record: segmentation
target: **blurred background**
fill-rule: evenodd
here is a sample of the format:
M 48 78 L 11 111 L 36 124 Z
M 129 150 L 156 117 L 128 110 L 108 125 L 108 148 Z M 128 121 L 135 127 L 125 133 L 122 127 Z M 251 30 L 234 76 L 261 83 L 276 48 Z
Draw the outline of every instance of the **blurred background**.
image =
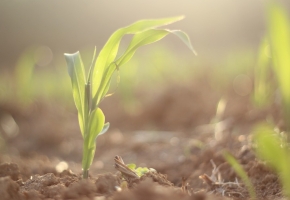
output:
M 259 48 L 266 31 L 265 0 L 217 0 L 155 1 L 151 0 L 143 1 L 130 0 L 114 1 L 34 1 L 0 1 L 0 139 L 4 151 L 17 154 L 30 155 L 34 152 L 42 152 L 46 155 L 58 155 L 66 159 L 70 157 L 79 161 L 81 157 L 81 137 L 71 91 L 71 84 L 63 54 L 80 51 L 85 65 L 90 65 L 94 47 L 99 51 L 113 32 L 140 19 L 161 18 L 184 15 L 186 19 L 168 26 L 171 29 L 181 29 L 188 34 L 198 55 L 194 56 L 190 50 L 175 37 L 170 35 L 161 41 L 139 49 L 131 61 L 120 69 L 121 81 L 118 85 L 113 77 L 112 91 L 114 95 L 105 99 L 101 106 L 111 126 L 108 138 L 110 144 L 121 145 L 126 131 L 146 130 L 171 131 L 193 134 L 197 127 L 231 117 L 240 123 L 252 121 L 259 116 L 252 110 L 254 81 L 253 74 L 258 61 Z M 119 49 L 124 50 L 130 41 L 130 36 L 125 36 Z M 105 148 L 105 139 L 100 139 L 98 148 Z M 290 8 L 289 0 L 281 1 L 285 8 Z M 97 149 L 97 156 L 101 156 Z
M 229 68 L 227 74 L 232 73 L 254 65 L 257 50 L 265 31 L 264 2 L 260 0 L 254 0 L 234 1 L 228 0 L 212 1 L 208 0 L 200 1 L 186 1 L 182 2 L 170 1 L 165 2 L 125 0 L 121 2 L 111 1 L 81 2 L 75 1 L 49 1 L 45 2 L 31 1 L 20 2 L 0 1 L 0 42 L 1 46 L 0 53 L 1 84 L 0 91 L 0 98 L 4 99 L 18 93 L 24 98 L 40 97 L 49 98 L 55 96 L 60 99 L 70 96 L 69 79 L 66 73 L 66 65 L 64 60 L 63 53 L 72 53 L 80 50 L 86 66 L 90 64 L 94 45 L 99 51 L 111 34 L 117 29 L 130 24 L 140 19 L 159 18 L 181 15 L 186 15 L 185 19 L 168 27 L 172 29 L 181 29 L 188 33 L 194 47 L 198 53 L 197 57 L 193 56 L 189 50 L 174 36 L 169 36 L 157 43 L 140 49 L 132 61 L 122 70 L 123 76 L 119 91 L 125 91 L 127 87 L 140 86 L 139 82 L 143 85 L 156 84 L 167 79 L 178 81 L 182 81 L 190 79 L 206 67 L 213 67 L 223 75 L 225 68 Z M 125 48 L 129 41 L 129 36 L 123 39 L 121 49 Z M 26 80 L 33 80 L 28 84 Z M 18 85 L 22 89 L 15 89 Z
M 108 121 L 113 121 L 116 126 L 126 126 L 128 120 L 120 120 L 120 114 L 127 114 L 133 117 L 142 116 L 140 121 L 149 120 L 153 123 L 153 127 L 160 127 L 159 120 L 171 116 L 174 120 L 176 111 L 162 115 L 161 105 L 175 107 L 172 102 L 179 103 L 176 107 L 183 112 L 182 106 L 184 99 L 190 102 L 198 102 L 198 96 L 205 96 L 200 101 L 211 102 L 203 108 L 206 118 L 192 120 L 191 116 L 196 116 L 195 111 L 188 116 L 179 117 L 177 121 L 183 119 L 182 123 L 177 127 L 184 127 L 186 123 L 193 127 L 197 124 L 208 123 L 215 113 L 215 108 L 220 98 L 227 95 L 230 90 L 239 97 L 251 97 L 254 83 L 252 76 L 256 64 L 260 45 L 266 31 L 265 1 L 259 0 L 245 0 L 241 1 L 223 0 L 216 1 L 206 0 L 183 1 L 179 2 L 171 0 L 165 2 L 159 1 L 135 1 L 131 0 L 113 1 L 95 1 L 81 2 L 72 0 L 66 1 L 30 1 L 17 2 L 13 1 L 0 1 L 0 102 L 10 105 L 17 110 L 34 107 L 36 102 L 58 106 L 75 113 L 74 105 L 71 92 L 71 84 L 63 54 L 80 51 L 85 65 L 89 67 L 95 45 L 99 51 L 113 32 L 119 28 L 126 26 L 140 19 L 159 18 L 181 15 L 185 15 L 185 19 L 168 27 L 172 29 L 180 29 L 187 32 L 198 55 L 194 56 L 175 36 L 170 35 L 158 42 L 138 49 L 133 59 L 120 69 L 121 82 L 113 84 L 112 89 L 115 95 L 105 100 L 102 105 Z M 126 36 L 122 41 L 120 51 L 124 51 L 130 40 L 130 36 Z M 184 86 L 189 88 L 184 91 L 185 95 L 177 93 Z M 289 9 L 290 2 L 282 0 L 283 5 Z M 168 129 L 167 120 L 160 129 Z M 148 114 L 148 109 L 146 105 L 151 108 L 152 112 Z M 200 92 L 189 95 L 192 90 Z M 165 93 L 171 93 L 166 97 Z M 139 122 L 136 126 L 142 126 Z M 132 126 L 130 122 L 127 128 Z M 113 82 L 118 78 L 113 78 Z
M 171 0 L 166 2 L 146 1 L 141 1 L 125 0 L 121 2 L 112 1 L 81 2 L 72 0 L 74 1 L 51 1 L 45 2 L 31 1 L 19 2 L 1 1 L 0 13 L 1 33 L 1 67 L 7 67 L 15 65 L 17 59 L 26 48 L 33 45 L 44 46 L 47 48 L 45 52 L 51 58 L 50 62 L 45 64 L 55 65 L 62 60 L 62 52 L 71 52 L 96 46 L 100 49 L 113 31 L 121 27 L 126 26 L 133 22 L 141 19 L 154 18 L 161 18 L 180 15 L 185 15 L 186 19 L 178 23 L 171 26 L 170 28 L 181 29 L 187 32 L 200 56 L 205 56 L 209 58 L 211 56 L 218 57 L 227 55 L 229 52 L 236 51 L 246 48 L 256 48 L 265 30 L 265 25 L 263 13 L 263 0 L 249 0 L 239 1 L 223 0 L 217 1 L 205 0 L 201 1 L 199 0 L 178 2 Z M 170 38 L 162 43 L 167 44 L 171 50 L 178 52 L 186 53 L 188 49 L 178 46 L 180 43 L 176 39 Z

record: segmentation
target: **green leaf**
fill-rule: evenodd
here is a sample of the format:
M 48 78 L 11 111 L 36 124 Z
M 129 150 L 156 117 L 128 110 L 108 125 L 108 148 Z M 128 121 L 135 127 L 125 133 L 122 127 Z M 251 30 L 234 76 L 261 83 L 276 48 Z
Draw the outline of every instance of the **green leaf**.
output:
M 136 164 L 132 163 L 125 165 L 130 169 L 134 171 L 135 171 L 136 167 Z
M 268 13 L 268 31 L 270 35 L 270 40 L 273 60 L 274 62 L 274 70 L 278 80 L 279 88 L 281 92 L 284 109 L 283 109 L 285 117 L 287 121 L 288 128 L 290 131 L 290 80 L 289 76 L 290 72 L 290 29 L 288 18 L 286 10 L 277 4 L 272 0 L 268 7 L 269 8 Z
M 273 85 L 271 81 L 269 81 L 269 76 L 271 71 L 270 68 L 269 64 L 270 58 L 269 45 L 268 38 L 264 37 L 260 45 L 258 59 L 257 63 L 255 67 L 255 74 L 254 95 L 254 99 L 257 106 L 262 107 L 269 105 L 270 101 L 270 97 L 271 95 L 274 91 Z
M 192 45 L 189 37 L 186 33 L 180 30 L 166 30 L 180 38 L 187 46 L 196 56 L 197 54 Z
M 143 167 L 142 169 L 142 167 L 138 167 L 135 171 L 139 177 L 143 177 L 142 176 L 150 171 L 147 167 Z
M 182 31 L 178 30 L 171 30 L 165 29 L 163 30 L 151 29 L 149 30 L 135 34 L 130 44 L 125 52 L 116 62 L 119 66 L 121 66 L 128 62 L 132 57 L 138 48 L 145 45 L 153 43 L 160 40 L 170 33 L 174 34 L 180 38 L 195 54 L 195 51 L 192 46 L 188 36 L 187 35 L 187 34 Z
M 91 165 L 93 161 L 94 155 L 95 155 L 96 143 L 95 143 L 91 146 L 89 147 L 85 141 L 84 145 L 85 145 L 83 149 L 83 150 L 82 167 L 84 171 L 88 170 Z
M 76 107 L 78 111 L 78 115 L 81 132 L 84 138 L 84 132 L 85 132 L 84 128 L 85 118 L 84 119 L 85 113 L 85 107 L 84 109 L 85 101 L 85 79 L 84 68 L 82 60 L 80 55 L 79 52 L 77 52 L 73 54 L 65 54 L 64 53 L 68 68 L 68 72 L 70 76 L 72 84 L 72 88 L 73 96 Z
M 24 53 L 23 52 L 16 65 L 16 67 L 14 73 L 17 85 L 17 90 L 15 91 L 17 95 L 18 100 L 20 100 L 24 105 L 29 103 L 32 97 L 32 91 L 31 87 L 33 75 L 33 73 L 35 65 L 35 47 L 30 47 L 32 48 L 28 48 Z
M 103 128 L 101 132 L 98 134 L 101 135 L 107 132 L 110 126 L 110 123 L 108 122 L 106 123 L 105 123 Z
M 88 170 L 91 165 L 92 164 L 95 153 L 96 145 L 96 141 L 95 141 L 97 137 L 102 131 L 103 127 L 104 127 L 105 117 L 101 109 L 100 108 L 96 108 L 98 109 L 93 110 L 89 117 L 88 128 L 88 134 L 86 134 L 84 139 L 83 154 L 82 164 L 83 170 Z
M 136 168 L 136 164 L 132 163 L 126 165 L 127 167 L 135 172 L 136 172 L 136 174 L 140 177 L 144 175 L 144 174 L 149 172 L 150 170 L 146 167 L 140 167 Z
M 89 126 L 88 143 L 89 147 L 93 146 L 98 135 L 102 132 L 104 125 L 105 121 L 105 117 L 101 109 L 100 108 L 96 108 L 91 114 L 89 118 Z
M 132 57 L 138 48 L 145 45 L 156 42 L 157 41 L 165 37 L 168 33 L 168 31 L 151 29 L 140 33 L 135 34 L 130 44 L 127 49 L 121 57 L 117 59 L 117 61 L 111 64 L 107 69 L 103 80 L 98 91 L 97 95 L 100 98 L 96 101 L 99 101 L 104 98 L 109 88 L 110 84 L 111 77 L 117 66 L 120 66 L 128 62 Z
M 93 57 L 91 65 L 89 69 L 88 75 L 87 82 L 91 82 L 92 80 L 92 72 L 96 62 L 97 57 L 96 52 L 96 47 L 95 47 L 93 55 Z
M 269 162 L 269 163 L 280 171 L 282 171 L 285 166 L 287 166 L 287 160 L 289 159 L 283 159 L 287 157 L 287 153 L 285 149 L 281 148 L 281 140 L 274 131 L 272 127 L 264 125 L 261 125 L 254 130 L 255 136 L 254 138 L 257 144 L 257 152 L 259 156 Z
M 94 68 L 92 72 L 92 93 L 94 96 L 94 104 L 99 104 L 100 99 L 97 95 L 97 91 L 98 91 L 101 84 L 104 80 L 104 74 L 106 70 L 114 61 L 116 57 L 121 39 L 126 34 L 134 34 L 158 27 L 166 25 L 183 19 L 183 16 L 176 17 L 154 20 L 142 20 L 134 23 L 126 27 L 119 29 L 112 34 L 105 45 L 100 52 L 98 57 Z M 103 87 L 106 87 L 107 83 L 102 83 Z M 98 93 L 100 96 L 101 92 Z M 103 88 L 100 90 L 104 90 Z
M 171 30 L 163 29 L 159 30 L 155 29 L 151 29 L 143 32 L 137 33 L 136 33 L 132 39 L 126 51 L 113 63 L 108 68 L 105 73 L 106 75 L 104 79 L 101 84 L 96 96 L 99 96 L 99 99 L 96 101 L 99 101 L 104 98 L 109 88 L 110 82 L 111 77 L 116 68 L 116 66 L 121 66 L 128 62 L 132 57 L 136 51 L 139 47 L 153 43 L 160 40 L 170 33 L 171 33 L 179 37 L 190 49 L 194 53 L 196 52 L 195 51 L 192 46 L 189 38 L 185 32 L 178 30 Z
M 153 43 L 165 37 L 168 33 L 168 32 L 164 30 L 160 30 L 152 29 L 139 33 L 135 34 L 130 43 L 130 44 L 127 49 L 121 57 L 117 59 L 116 63 L 120 66 L 123 65 L 129 61 L 132 57 L 136 51 L 139 47 L 152 43 Z

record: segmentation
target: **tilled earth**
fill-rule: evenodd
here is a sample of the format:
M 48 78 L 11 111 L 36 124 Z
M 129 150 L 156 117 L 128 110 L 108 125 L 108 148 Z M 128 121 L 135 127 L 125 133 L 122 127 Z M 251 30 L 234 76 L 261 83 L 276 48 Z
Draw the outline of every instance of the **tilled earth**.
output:
M 0 107 L 1 132 L 0 177 L 0 195 L 2 200 L 15 199 L 92 199 L 96 200 L 111 199 L 117 200 L 140 199 L 190 199 L 194 200 L 211 199 L 250 199 L 249 192 L 244 184 L 224 158 L 224 152 L 228 152 L 234 156 L 244 168 L 253 184 L 258 199 L 283 199 L 282 189 L 277 176 L 263 161 L 256 158 L 251 134 L 254 127 L 269 118 L 281 125 L 279 108 L 274 104 L 267 109 L 259 110 L 252 106 L 250 96 L 241 97 L 231 90 L 222 95 L 215 92 L 206 84 L 197 81 L 186 86 L 171 86 L 150 98 L 146 94 L 135 94 L 144 108 L 134 113 L 126 112 L 118 99 L 118 94 L 108 98 L 101 106 L 109 122 L 112 126 L 108 132 L 97 139 L 97 148 L 95 158 L 90 171 L 90 177 L 87 181 L 81 179 L 82 138 L 79 132 L 76 112 L 70 109 L 59 106 L 55 103 L 37 102 L 25 109 L 13 103 L 3 103 Z M 121 156 L 126 164 L 133 163 L 141 167 L 155 168 L 139 179 L 126 182 L 120 172 L 114 168 L 114 159 L 116 155 Z M 226 98 L 226 106 L 221 115 L 216 116 L 216 106 L 222 96 Z

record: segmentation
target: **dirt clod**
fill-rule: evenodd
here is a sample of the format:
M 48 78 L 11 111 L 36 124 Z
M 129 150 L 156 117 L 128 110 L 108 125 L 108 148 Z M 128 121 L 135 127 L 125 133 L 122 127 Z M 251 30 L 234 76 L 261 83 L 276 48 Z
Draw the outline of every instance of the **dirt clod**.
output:
M 111 194 L 116 191 L 116 189 L 120 184 L 120 180 L 114 175 L 110 173 L 106 173 L 106 174 L 99 175 L 95 183 L 96 187 L 96 189 L 97 193 L 102 194 Z
M 73 183 L 68 188 L 67 187 L 63 193 L 62 198 L 65 199 L 89 199 L 87 198 L 91 199 L 96 196 L 96 188 L 94 183 L 90 180 L 81 180 L 81 181 Z
M 45 187 L 53 185 L 58 183 L 59 179 L 53 175 L 55 174 L 49 173 L 42 176 L 38 175 L 33 176 L 30 180 L 27 180 L 24 184 L 23 189 L 28 190 L 35 190 L 40 191 L 44 190 Z
M 1 200 L 16 200 L 20 199 L 19 190 L 19 185 L 15 182 L 9 177 L 1 177 L 0 180 L 0 192 Z
M 12 180 L 16 180 L 15 181 L 19 179 L 20 173 L 19 169 L 17 164 L 13 163 L 4 163 L 0 165 L 0 177 L 10 176 Z

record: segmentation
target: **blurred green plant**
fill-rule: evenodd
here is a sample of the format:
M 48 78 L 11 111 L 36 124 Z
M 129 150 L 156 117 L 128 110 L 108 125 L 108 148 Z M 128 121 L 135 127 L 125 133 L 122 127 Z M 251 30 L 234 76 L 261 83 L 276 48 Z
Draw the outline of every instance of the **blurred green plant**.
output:
M 286 132 L 282 132 L 276 128 L 275 130 L 273 125 L 264 124 L 257 126 L 254 132 L 254 139 L 256 146 L 256 151 L 258 156 L 267 162 L 276 172 L 278 174 L 283 186 L 284 195 L 290 198 L 290 159 L 289 161 L 290 153 L 289 147 L 290 115 L 290 81 L 289 77 L 290 73 L 290 28 L 287 13 L 285 9 L 274 1 L 269 1 L 267 6 L 268 28 L 268 40 L 271 52 L 272 64 L 272 71 L 274 72 L 281 98 L 282 108 L 286 128 Z M 273 90 L 273 88 L 266 88 L 274 82 L 267 83 L 267 77 L 271 70 L 267 68 L 268 63 L 266 55 L 260 55 L 259 59 L 260 63 L 257 73 L 262 73 L 257 75 L 256 93 L 259 98 L 268 98 L 269 94 L 268 89 Z M 261 46 L 260 52 L 265 50 L 267 44 L 265 39 Z
M 263 124 L 256 127 L 254 131 L 254 140 L 256 144 L 256 151 L 258 156 L 266 161 L 277 173 L 282 183 L 283 187 L 284 194 L 290 198 L 290 159 L 289 161 L 290 156 L 290 152 L 288 144 L 283 134 L 278 134 L 274 130 L 273 126 Z
M 20 104 L 25 107 L 26 106 L 31 102 L 33 94 L 33 92 L 31 89 L 33 81 L 32 82 L 35 64 L 33 54 L 35 47 L 29 47 L 22 53 L 17 62 L 14 71 L 13 75 L 12 75 L 8 73 L 7 72 L 3 74 L 1 72 L 0 87 L 0 97 L 1 101 L 5 101 L 7 100 L 11 102 L 11 100 Z
M 34 47 L 31 47 L 24 52 L 19 59 L 16 66 L 15 72 L 15 76 L 17 88 L 17 90 L 15 90 L 17 94 L 17 99 L 21 99 L 21 103 L 25 105 L 29 104 L 32 98 L 32 92 L 31 88 L 33 73 L 35 65 L 34 59 L 33 56 L 34 51 Z
M 271 53 L 272 51 L 273 69 L 275 74 L 279 85 L 279 90 L 281 94 L 282 98 L 283 112 L 286 125 L 289 132 L 290 130 L 290 77 L 289 79 L 290 71 L 290 31 L 289 22 L 286 10 L 277 4 L 273 0 L 268 6 L 268 30 L 270 41 Z
M 271 97 L 273 94 L 274 89 L 273 84 L 273 79 L 272 81 L 270 75 L 272 71 L 270 67 L 270 54 L 269 42 L 267 37 L 264 37 L 260 45 L 257 63 L 254 70 L 255 77 L 255 81 L 254 86 L 255 87 L 253 96 L 255 105 L 259 107 L 265 107 L 269 105 L 273 99 Z
M 3 71 L 6 69 L 1 70 L 0 75 L 0 103 L 7 103 L 17 105 L 23 109 L 25 109 L 31 105 L 37 98 L 37 100 L 49 102 L 50 101 L 57 101 L 58 105 L 60 103 L 72 108 L 71 93 L 68 92 L 70 87 L 69 78 L 64 77 L 66 70 L 59 69 L 55 68 L 50 65 L 39 67 L 37 64 L 37 57 L 36 53 L 40 46 L 30 46 L 22 52 L 17 61 L 14 70 L 9 70 Z M 64 65 L 58 63 L 56 65 Z
M 158 27 L 170 24 L 183 19 L 183 16 L 154 20 L 146 20 L 138 21 L 126 27 L 119 29 L 113 33 L 104 46 L 96 58 L 96 48 L 94 53 L 92 63 L 88 72 L 88 77 L 85 76 L 85 69 L 79 52 L 72 54 L 65 54 L 68 68 L 68 72 L 71 78 L 73 95 L 78 114 L 80 129 L 84 140 L 83 145 L 83 157 L 82 162 L 83 174 L 83 178 L 88 178 L 89 169 L 92 163 L 94 157 L 96 146 L 96 138 L 107 131 L 109 127 L 109 123 L 105 123 L 105 117 L 102 111 L 99 107 L 100 102 L 106 97 L 110 86 L 113 73 L 130 60 L 138 48 L 145 45 L 153 43 L 160 40 L 170 33 L 171 33 L 177 36 L 194 52 L 195 52 L 186 33 L 179 30 L 155 29 Z M 120 41 L 125 34 L 132 34 L 134 35 L 129 45 L 123 54 L 117 58 Z
M 272 94 L 274 89 L 272 85 L 278 84 L 278 89 L 280 93 L 283 113 L 286 126 L 287 130 L 290 131 L 290 81 L 289 77 L 290 71 L 290 26 L 286 10 L 284 9 L 274 1 L 269 1 L 267 6 L 268 28 L 267 35 L 267 39 L 264 39 L 261 45 L 260 50 L 260 55 L 258 59 L 258 64 L 255 75 L 256 76 L 255 93 L 255 101 L 260 105 L 268 104 L 267 103 Z M 277 83 L 268 80 L 272 71 L 274 72 L 275 78 Z M 272 69 L 269 69 L 268 65 L 269 59 L 269 54 L 271 57 L 272 64 Z M 270 46 L 270 54 L 267 47 Z

